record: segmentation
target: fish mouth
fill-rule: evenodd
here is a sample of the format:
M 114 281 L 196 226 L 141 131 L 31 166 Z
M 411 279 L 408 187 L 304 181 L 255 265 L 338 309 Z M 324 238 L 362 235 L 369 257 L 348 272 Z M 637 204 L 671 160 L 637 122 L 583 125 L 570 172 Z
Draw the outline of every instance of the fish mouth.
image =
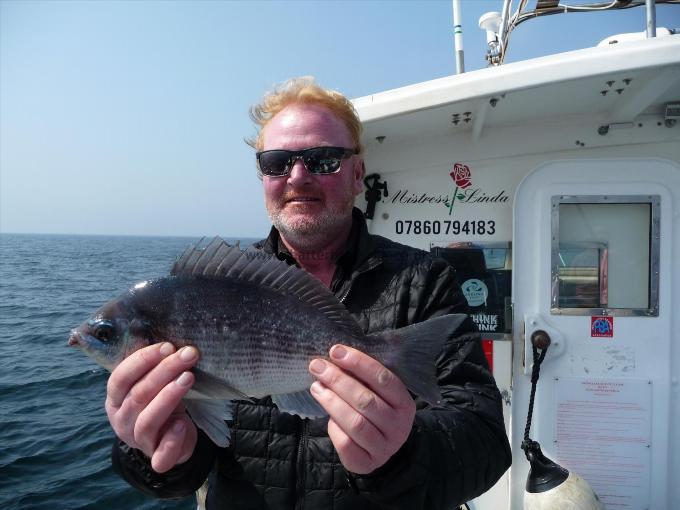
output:
M 77 347 L 81 345 L 81 340 L 82 338 L 80 333 L 76 330 L 72 330 L 69 336 L 68 341 L 68 345 L 72 347 Z

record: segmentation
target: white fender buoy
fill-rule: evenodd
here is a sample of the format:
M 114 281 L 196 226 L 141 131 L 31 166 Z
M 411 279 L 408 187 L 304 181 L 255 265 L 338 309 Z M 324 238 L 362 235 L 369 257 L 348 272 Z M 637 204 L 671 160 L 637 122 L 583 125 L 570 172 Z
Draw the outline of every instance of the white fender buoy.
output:
M 604 506 L 585 479 L 574 473 L 570 472 L 544 455 L 537 442 L 529 440 L 525 452 L 531 465 L 524 496 L 524 510 L 605 510 Z
M 559 485 L 544 492 L 538 493 L 525 492 L 524 499 L 524 510 L 605 510 L 604 506 L 587 482 L 577 474 L 570 472 L 566 480 Z

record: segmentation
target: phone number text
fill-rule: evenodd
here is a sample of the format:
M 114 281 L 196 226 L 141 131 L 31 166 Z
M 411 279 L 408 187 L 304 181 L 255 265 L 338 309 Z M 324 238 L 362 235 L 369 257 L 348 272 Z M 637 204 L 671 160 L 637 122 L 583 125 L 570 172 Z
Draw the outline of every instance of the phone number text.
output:
M 447 235 L 458 235 L 462 234 L 469 235 L 492 235 L 496 233 L 495 220 L 448 220 L 444 221 L 436 220 L 397 220 L 395 223 L 395 233 L 399 235 L 407 235 L 411 234 L 416 235 L 438 235 L 442 234 Z

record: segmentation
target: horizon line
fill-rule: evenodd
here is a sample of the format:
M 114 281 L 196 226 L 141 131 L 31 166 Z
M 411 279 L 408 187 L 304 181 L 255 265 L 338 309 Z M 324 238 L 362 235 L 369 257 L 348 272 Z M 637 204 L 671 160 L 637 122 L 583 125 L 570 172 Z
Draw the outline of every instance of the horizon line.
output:
M 91 233 L 37 232 L 30 232 L 8 231 L 0 231 L 0 235 L 30 235 L 53 236 L 74 236 L 109 237 L 154 237 L 177 238 L 212 238 L 216 236 L 226 239 L 262 239 L 267 236 L 249 236 L 229 235 L 215 234 L 211 235 L 189 234 L 134 234 L 112 233 L 103 233 L 99 234 Z

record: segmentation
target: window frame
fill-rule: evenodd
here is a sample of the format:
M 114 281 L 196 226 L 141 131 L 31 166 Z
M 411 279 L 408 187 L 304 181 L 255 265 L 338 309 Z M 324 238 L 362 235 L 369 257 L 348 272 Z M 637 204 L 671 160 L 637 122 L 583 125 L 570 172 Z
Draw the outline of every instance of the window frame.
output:
M 660 195 L 557 195 L 551 197 L 551 299 L 550 314 L 557 315 L 592 316 L 596 315 L 619 316 L 654 317 L 659 316 L 659 275 L 660 225 Z M 610 307 L 592 308 L 559 308 L 559 224 L 560 204 L 650 204 L 649 253 L 649 275 L 648 308 L 614 308 Z

